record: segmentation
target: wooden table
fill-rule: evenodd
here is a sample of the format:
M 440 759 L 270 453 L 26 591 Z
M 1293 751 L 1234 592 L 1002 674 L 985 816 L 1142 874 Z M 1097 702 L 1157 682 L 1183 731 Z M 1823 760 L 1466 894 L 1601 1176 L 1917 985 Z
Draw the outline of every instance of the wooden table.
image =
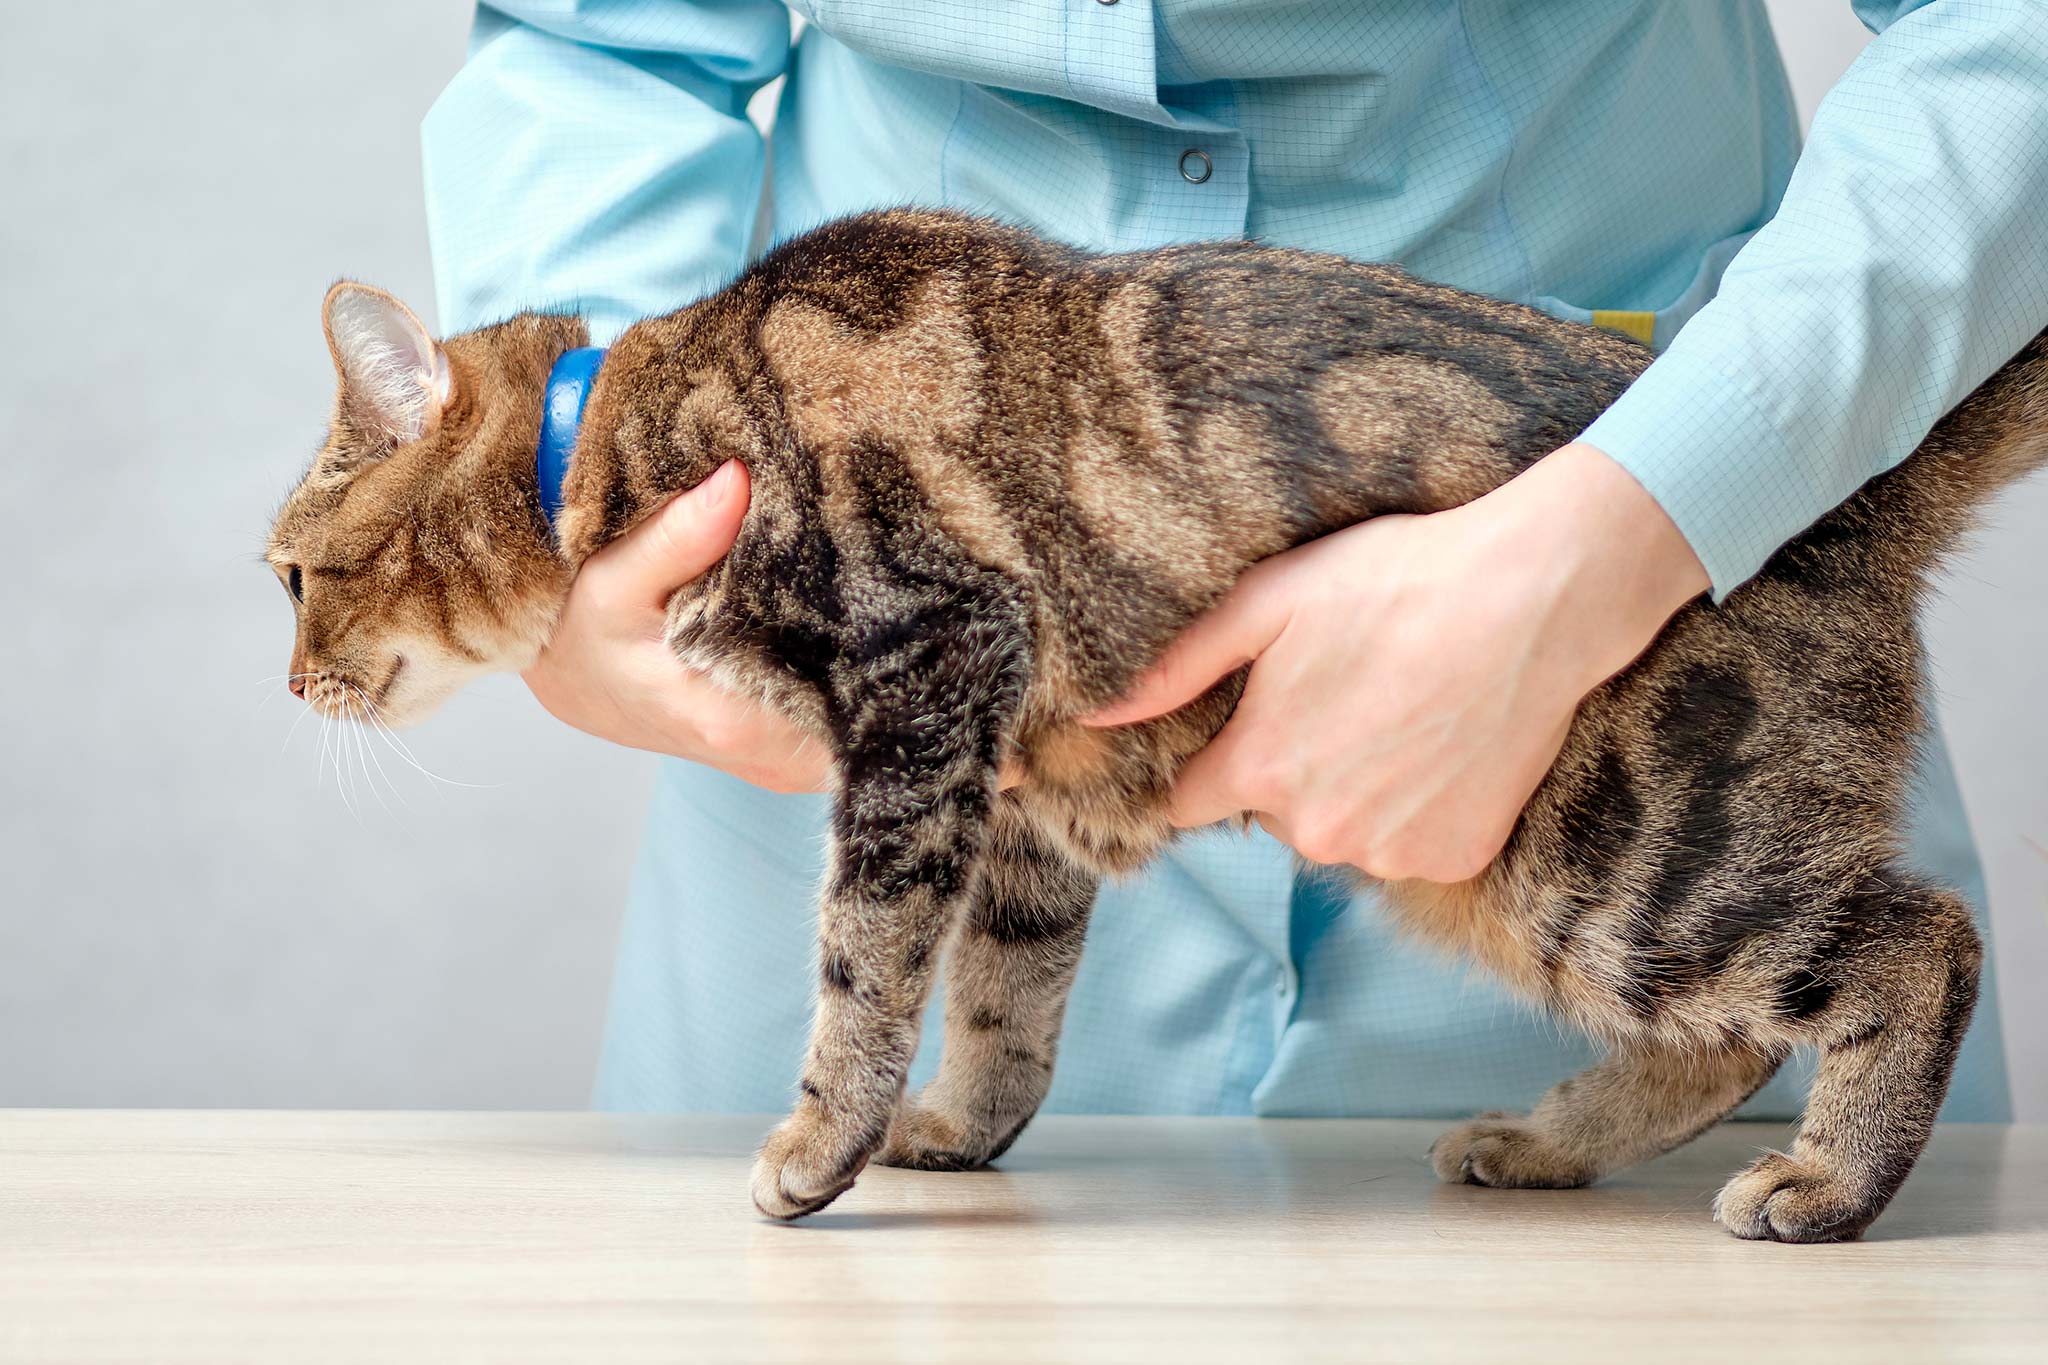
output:
M 1044 1118 L 998 1171 L 948 1176 L 873 1169 L 834 1207 L 794 1227 L 762 1222 L 746 1200 L 748 1154 L 768 1120 L 578 1114 L 0 1111 L 0 1360 L 28 1362 L 587 1361 L 1025 1361 L 1540 1360 L 1662 1362 L 2048 1360 L 2048 1128 L 1946 1128 L 1892 1210 L 1863 1244 L 1807 1248 L 1737 1242 L 1708 1220 L 1718 1182 L 1757 1148 L 1786 1140 L 1777 1127 L 1726 1126 L 1681 1153 L 1584 1192 L 1511 1192 L 1437 1185 L 1421 1157 L 1438 1124 L 1391 1122 Z

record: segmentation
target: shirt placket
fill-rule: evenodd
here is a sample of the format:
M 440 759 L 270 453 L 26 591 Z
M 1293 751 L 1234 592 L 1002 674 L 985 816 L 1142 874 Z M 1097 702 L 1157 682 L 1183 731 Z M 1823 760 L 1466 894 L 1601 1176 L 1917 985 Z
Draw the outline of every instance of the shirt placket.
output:
M 1154 6 L 1146 0 L 1063 0 L 1063 58 L 1069 98 L 1135 120 L 1140 147 L 1128 173 L 1140 178 L 1132 196 L 1144 202 L 1146 211 L 1132 216 L 1121 247 L 1131 249 L 1182 241 L 1243 236 L 1249 212 L 1249 154 L 1243 136 L 1234 126 L 1234 99 L 1227 81 L 1177 88 L 1163 94 L 1157 83 Z

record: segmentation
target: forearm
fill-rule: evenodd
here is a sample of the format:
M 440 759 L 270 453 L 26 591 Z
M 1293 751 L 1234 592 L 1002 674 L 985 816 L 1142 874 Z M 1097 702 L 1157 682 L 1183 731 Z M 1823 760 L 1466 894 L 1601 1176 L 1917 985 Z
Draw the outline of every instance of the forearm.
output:
M 1729 267 L 1718 296 L 1584 438 L 1629 470 L 1667 512 L 1709 570 L 1718 596 L 1734 590 L 1776 550 L 1875 474 L 1905 458 L 1936 421 L 2048 322 L 2048 141 L 2048 6 L 2033 0 L 1930 4 L 1887 28 L 1823 104 L 1781 208 Z
M 1634 476 L 1598 448 L 1580 441 L 1558 450 L 1468 509 L 1493 548 L 1484 552 L 1522 580 L 1517 610 L 1545 609 L 1559 688 L 1581 694 L 1622 669 L 1647 647 L 1675 611 L 1710 588 L 1707 572 L 1682 531 Z
M 1683 604 L 1710 590 L 1708 572 L 1680 529 L 1641 484 L 1611 457 L 1589 443 L 1579 442 L 1565 448 L 1543 463 L 1562 498 L 1578 488 L 1587 494 L 1580 514 L 1587 519 L 1586 534 L 1609 544 L 1607 555 L 1591 560 L 1590 569 L 1607 577 L 1609 595 L 1630 619 L 1656 630 Z

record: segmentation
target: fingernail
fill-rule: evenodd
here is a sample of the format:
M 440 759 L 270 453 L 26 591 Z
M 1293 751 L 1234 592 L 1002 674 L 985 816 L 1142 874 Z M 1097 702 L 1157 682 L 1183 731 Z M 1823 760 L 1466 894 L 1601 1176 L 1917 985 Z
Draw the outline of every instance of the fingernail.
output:
M 722 504 L 731 497 L 736 480 L 737 460 L 727 460 L 718 467 L 706 482 L 705 488 L 708 497 L 714 505 Z

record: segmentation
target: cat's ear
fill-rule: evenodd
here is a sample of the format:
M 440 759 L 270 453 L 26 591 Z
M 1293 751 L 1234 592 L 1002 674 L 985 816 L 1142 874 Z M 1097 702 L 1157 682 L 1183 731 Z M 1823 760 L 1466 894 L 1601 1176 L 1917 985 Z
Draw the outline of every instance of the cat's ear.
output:
M 345 280 L 331 287 L 323 304 L 323 325 L 341 384 L 343 400 L 358 419 L 372 425 L 397 444 L 416 439 L 433 428 L 454 392 L 447 358 L 413 312 L 388 292 Z

